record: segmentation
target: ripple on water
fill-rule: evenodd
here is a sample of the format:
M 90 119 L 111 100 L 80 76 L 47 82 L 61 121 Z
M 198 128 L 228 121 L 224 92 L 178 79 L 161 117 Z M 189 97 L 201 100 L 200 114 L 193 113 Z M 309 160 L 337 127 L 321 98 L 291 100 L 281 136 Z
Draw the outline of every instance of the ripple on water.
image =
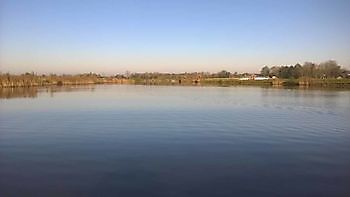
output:
M 1 100 L 0 123 L 0 191 L 6 196 L 94 196 L 99 195 L 142 196 L 147 195 L 156 196 L 346 196 L 350 193 L 348 186 L 350 179 L 350 132 L 350 109 L 348 104 L 349 92 L 336 93 L 324 91 L 269 89 L 237 87 L 223 88 L 187 87 L 97 86 L 92 93 L 89 89 L 58 92 L 48 96 L 49 92 L 40 91 L 35 99 L 11 99 Z

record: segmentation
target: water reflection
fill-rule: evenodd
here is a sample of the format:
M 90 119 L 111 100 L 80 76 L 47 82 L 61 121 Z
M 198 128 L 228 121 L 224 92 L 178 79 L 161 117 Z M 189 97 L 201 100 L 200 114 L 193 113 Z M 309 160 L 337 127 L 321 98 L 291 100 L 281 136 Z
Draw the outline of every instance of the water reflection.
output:
M 74 92 L 85 91 L 89 91 L 93 92 L 95 90 L 95 86 L 93 85 L 82 86 L 76 85 L 78 86 L 60 86 L 40 87 L 25 87 L 5 88 L 0 88 L 0 99 L 22 98 L 34 98 L 38 97 L 38 94 L 43 93 L 47 93 L 52 97 L 54 97 L 55 93 L 62 92 Z
M 249 86 L 233 87 L 201 87 L 118 85 L 98 85 L 94 86 L 70 86 L 38 88 L 34 90 L 35 99 L 0 99 L 0 196 L 179 196 L 349 196 L 350 167 L 350 125 L 348 120 L 350 116 L 350 91 L 336 91 L 265 88 Z M 29 91 L 29 89 L 16 89 L 12 91 Z M 16 94 L 8 93 L 11 97 Z
M 72 86 L 59 86 L 37 87 L 26 87 L 4 88 L 0 88 L 0 99 L 25 98 L 36 98 L 44 94 L 54 97 L 56 93 L 65 92 L 94 92 L 97 87 L 107 87 L 112 85 L 74 85 Z M 345 92 L 349 92 L 350 89 L 338 88 L 331 88 L 309 87 L 302 86 L 298 87 L 272 86 L 217 86 L 220 87 L 243 88 L 252 89 L 260 89 L 262 96 L 268 97 L 269 96 L 281 96 L 285 95 L 285 93 L 277 90 L 286 90 L 291 91 L 289 95 L 293 94 L 293 97 L 300 97 L 304 98 L 306 97 L 318 99 L 316 98 L 321 95 L 325 97 L 337 97 L 341 94 Z M 211 86 L 193 85 L 192 87 L 213 87 Z M 165 85 L 157 85 L 160 87 L 168 87 Z M 190 87 L 190 85 L 186 85 L 184 86 Z M 144 86 L 142 85 L 135 85 L 138 86 Z M 169 86 L 170 88 L 175 86 Z
M 0 88 L 0 98 L 6 99 L 15 98 L 34 98 L 38 96 L 38 91 L 36 87 L 31 87 L 29 88 Z

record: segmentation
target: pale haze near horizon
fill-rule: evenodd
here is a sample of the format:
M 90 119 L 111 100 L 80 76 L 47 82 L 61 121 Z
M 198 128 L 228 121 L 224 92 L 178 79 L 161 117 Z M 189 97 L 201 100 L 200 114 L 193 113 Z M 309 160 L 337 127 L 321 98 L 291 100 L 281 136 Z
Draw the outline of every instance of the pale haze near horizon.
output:
M 72 73 L 93 72 L 109 74 L 128 72 L 188 72 L 199 71 L 216 72 L 224 69 L 233 72 L 258 72 L 263 65 L 290 65 L 311 61 L 317 63 L 332 59 L 346 68 L 350 68 L 350 1 L 249 1 L 144 1 L 34 1 L 0 0 L 0 72 L 20 73 L 33 71 L 39 73 Z

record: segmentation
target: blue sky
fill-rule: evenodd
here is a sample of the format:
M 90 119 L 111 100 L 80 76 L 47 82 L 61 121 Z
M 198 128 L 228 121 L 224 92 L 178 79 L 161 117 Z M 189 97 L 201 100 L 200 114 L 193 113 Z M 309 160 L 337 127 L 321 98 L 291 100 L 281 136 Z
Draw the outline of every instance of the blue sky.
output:
M 112 1 L 79 1 L 75 0 L 37 1 L 0 0 L 0 68 L 2 72 L 11 72 L 16 73 L 30 71 L 45 73 L 55 72 L 62 73 L 96 72 L 108 74 L 125 72 L 127 70 L 134 72 L 150 72 L 155 71 L 166 72 L 203 71 L 215 72 L 224 69 L 231 71 L 246 72 L 258 71 L 263 65 L 285 65 L 308 61 L 320 62 L 330 59 L 336 60 L 342 65 L 350 69 L 350 1 L 295 0 L 289 1 L 272 1 L 254 0 L 248 1 L 198 0 Z

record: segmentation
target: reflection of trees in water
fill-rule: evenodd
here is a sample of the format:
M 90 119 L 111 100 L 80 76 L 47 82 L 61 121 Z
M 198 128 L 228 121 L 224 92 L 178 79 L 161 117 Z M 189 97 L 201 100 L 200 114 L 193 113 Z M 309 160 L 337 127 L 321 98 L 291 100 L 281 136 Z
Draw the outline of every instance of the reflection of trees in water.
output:
M 95 85 L 77 85 L 73 86 L 51 86 L 44 89 L 41 89 L 41 91 L 44 91 L 50 94 L 51 97 L 54 97 L 54 93 L 63 92 L 80 92 L 89 91 L 93 92 L 95 89 Z
M 95 90 L 95 86 L 93 85 L 78 85 L 76 86 L 60 86 L 40 87 L 24 87 L 4 88 L 0 88 L 0 98 L 4 98 L 8 99 L 13 98 L 34 98 L 38 97 L 38 94 L 43 94 L 47 93 L 48 94 L 52 97 L 54 96 L 54 93 L 61 92 L 72 92 L 85 91 L 89 91 L 93 92 Z
M 85 91 L 94 91 L 95 89 L 95 85 L 73 85 L 69 86 L 51 86 L 46 88 L 47 91 L 52 92 L 68 92 Z
M 38 89 L 34 87 L 21 88 L 17 87 L 19 88 L 0 88 L 0 98 L 8 98 L 6 99 L 13 98 L 22 98 L 20 97 L 27 98 L 33 98 L 37 97 Z

